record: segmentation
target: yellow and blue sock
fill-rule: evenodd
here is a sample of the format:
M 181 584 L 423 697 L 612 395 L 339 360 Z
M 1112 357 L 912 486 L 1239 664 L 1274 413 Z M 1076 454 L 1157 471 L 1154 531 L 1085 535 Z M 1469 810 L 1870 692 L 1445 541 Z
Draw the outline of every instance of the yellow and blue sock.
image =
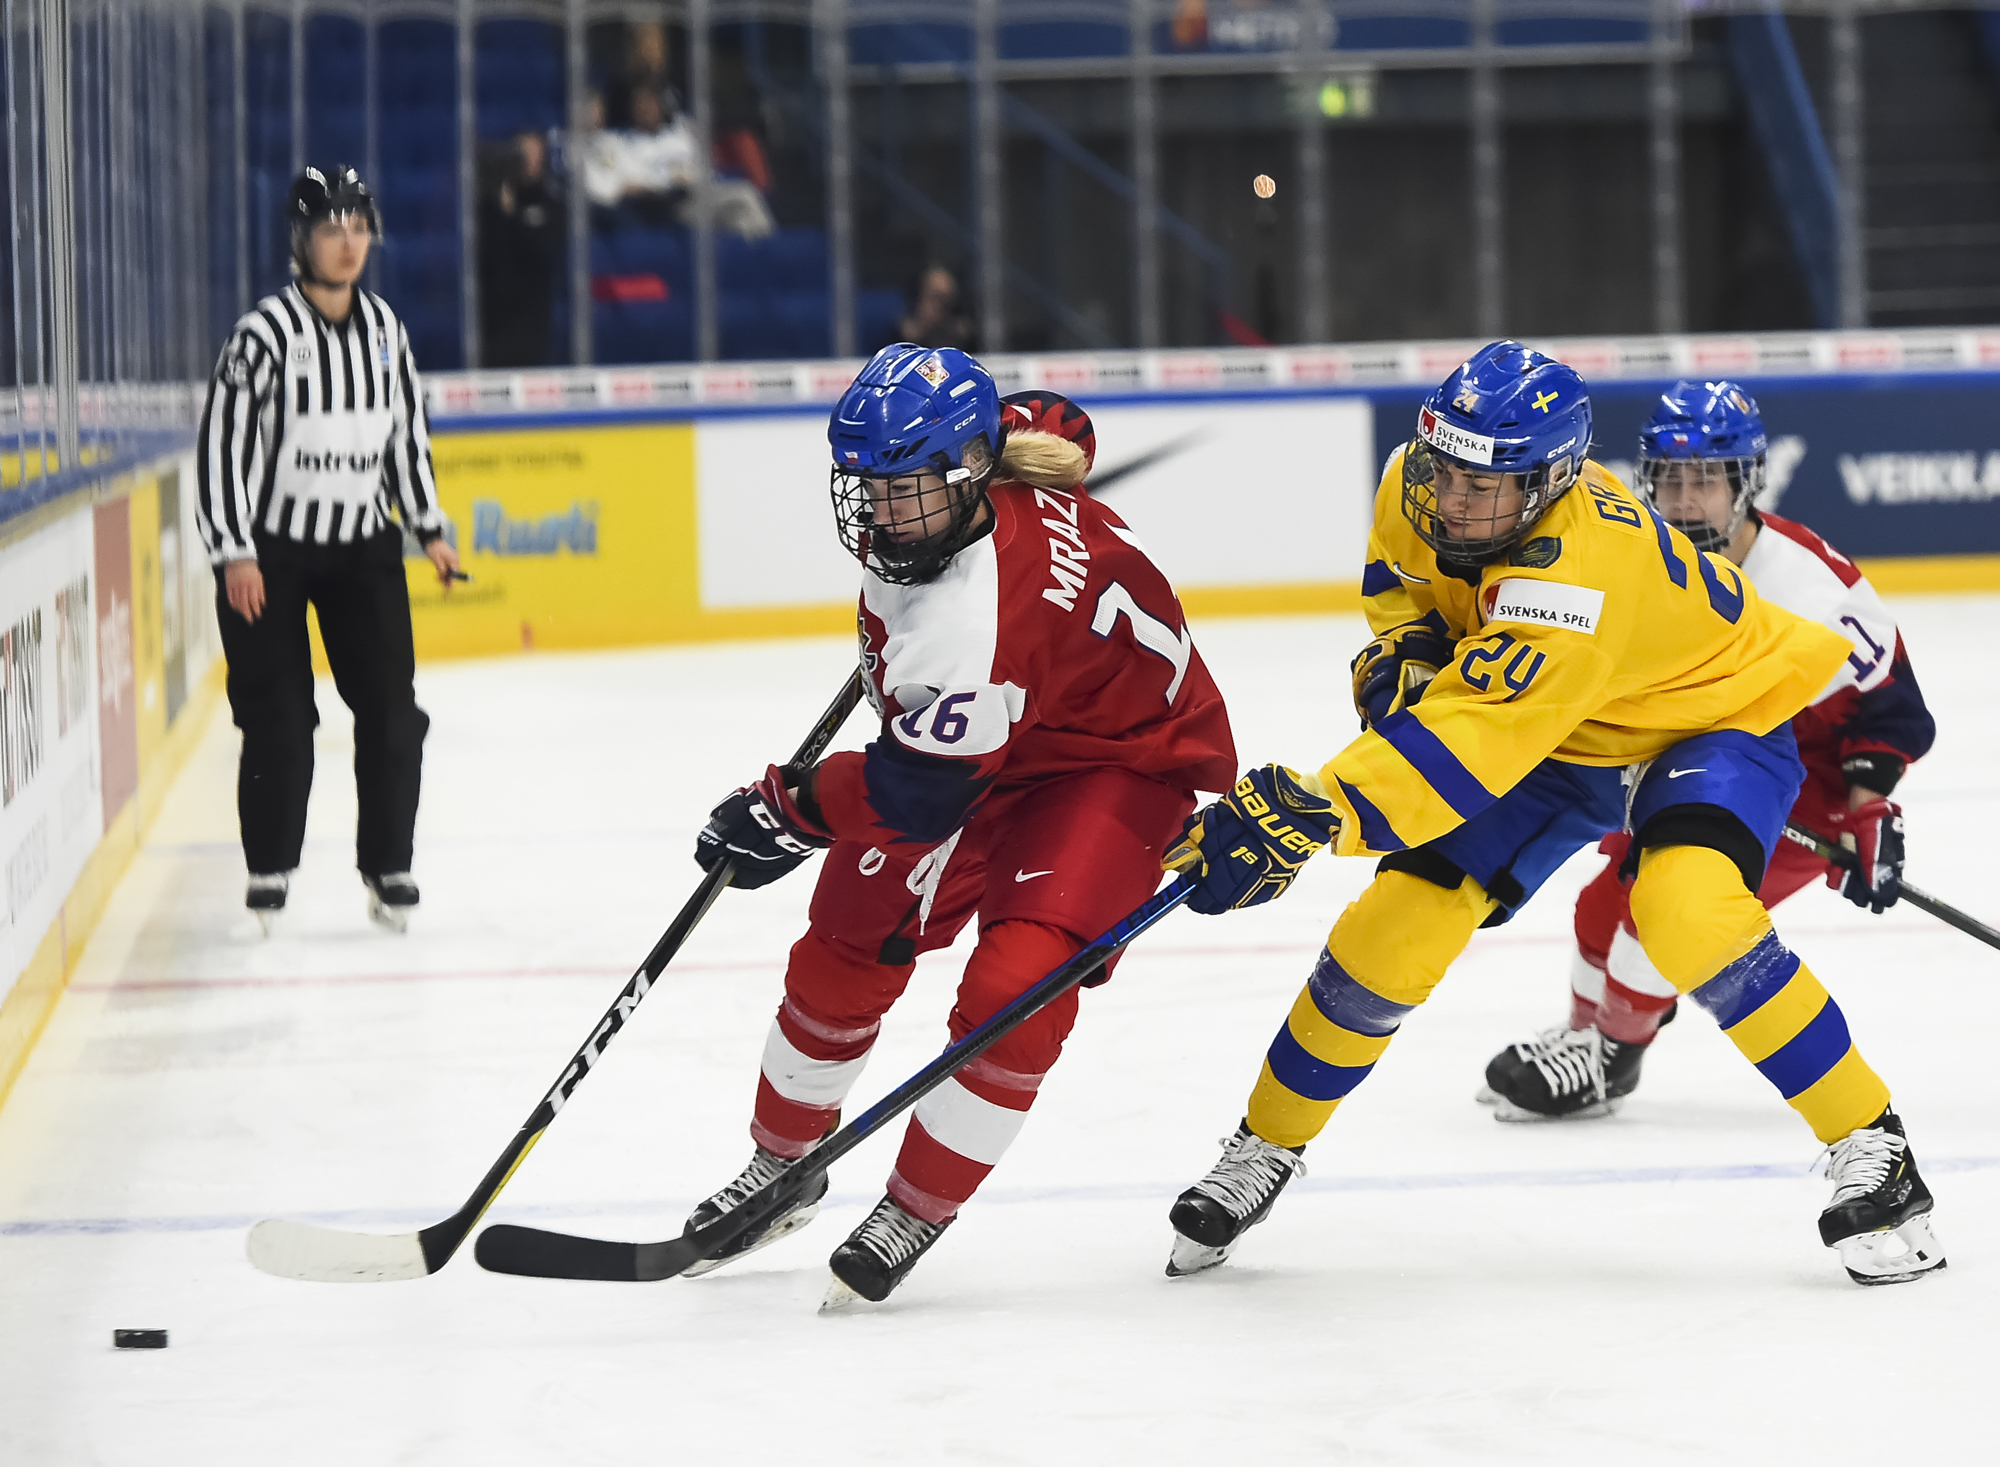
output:
M 1318 1134 L 1342 1099 L 1361 1083 L 1388 1046 L 1404 1017 L 1425 999 L 1494 905 L 1470 878 L 1453 891 L 1400 871 L 1380 875 L 1338 921 L 1312 974 L 1270 1046 L 1246 1114 L 1252 1131 L 1267 1141 L 1289 1147 L 1302 1145 Z
M 1677 846 L 1644 852 L 1632 892 L 1633 922 L 1649 957 L 1668 980 L 1707 1010 L 1727 1035 L 1824 1142 L 1833 1142 L 1872 1122 L 1890 1105 L 1889 1091 L 1853 1043 L 1840 1008 L 1808 967 L 1777 938 L 1769 917 L 1727 857 L 1703 847 Z

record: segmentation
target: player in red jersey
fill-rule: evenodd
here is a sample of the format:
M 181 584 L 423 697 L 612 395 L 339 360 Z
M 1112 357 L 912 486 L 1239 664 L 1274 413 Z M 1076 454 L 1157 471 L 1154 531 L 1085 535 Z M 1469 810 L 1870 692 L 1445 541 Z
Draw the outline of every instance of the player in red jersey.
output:
M 835 754 L 808 771 L 777 768 L 717 806 L 697 845 L 705 869 L 733 856 L 736 886 L 762 886 L 826 847 L 806 934 L 792 947 L 783 1002 L 767 1040 L 750 1131 L 757 1148 L 742 1174 L 694 1210 L 691 1227 L 720 1218 L 829 1133 L 920 953 L 947 946 L 976 913 L 980 927 L 948 1024 L 955 1041 L 1065 960 L 1157 889 L 1161 859 L 1201 791 L 1223 791 L 1235 777 L 1235 751 L 1224 704 L 1192 640 L 1173 589 L 1126 526 L 1082 487 L 1095 447 L 1088 416 L 1055 394 L 1022 393 L 1001 402 L 989 373 L 962 352 L 897 344 L 877 353 L 833 412 L 834 507 L 844 545 L 862 561 L 860 652 L 882 731 L 864 752 Z M 1073 989 L 918 1103 L 882 1201 L 831 1258 L 836 1290 L 884 1299 L 949 1224 L 1015 1137 L 1077 1014 Z M 825 1180 L 811 1196 L 702 1272 L 804 1225 L 816 1213 Z
M 1779 841 L 1756 894 L 1769 909 L 1820 878 L 1858 904 L 1880 912 L 1892 903 L 1903 856 L 1901 810 L 1889 797 L 1908 765 L 1928 752 L 1935 733 L 1895 622 L 1857 566 L 1804 526 L 1753 507 L 1764 478 L 1765 431 L 1754 401 L 1733 382 L 1681 382 L 1664 395 L 1641 432 L 1638 484 L 1659 513 L 1697 545 L 1740 565 L 1766 599 L 1843 634 L 1856 649 L 1823 694 L 1792 720 L 1807 776 L 1789 820 L 1862 851 L 1871 873 L 1866 880 L 1789 841 Z M 1618 831 L 1599 844 L 1610 861 L 1578 898 L 1570 1020 L 1494 1056 L 1480 1097 L 1506 1120 L 1578 1119 L 1609 1115 L 1637 1086 L 1643 1054 L 1675 1007 L 1675 991 L 1638 944 L 1629 907 L 1628 834 Z

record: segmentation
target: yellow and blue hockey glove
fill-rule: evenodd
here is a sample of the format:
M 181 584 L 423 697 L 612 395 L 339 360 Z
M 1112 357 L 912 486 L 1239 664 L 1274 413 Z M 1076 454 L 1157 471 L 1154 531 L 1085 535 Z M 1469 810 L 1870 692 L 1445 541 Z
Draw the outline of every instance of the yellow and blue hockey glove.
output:
M 1192 816 L 1162 863 L 1167 870 L 1196 874 L 1197 888 L 1187 905 L 1206 916 L 1265 903 L 1284 893 L 1308 858 L 1336 838 L 1341 823 L 1337 808 L 1313 787 L 1318 782 L 1275 763 L 1245 775 L 1226 796 Z
M 1396 626 L 1373 640 L 1357 655 L 1352 664 L 1354 702 L 1364 730 L 1419 700 L 1423 687 L 1456 658 L 1456 645 L 1438 613 L 1434 610 L 1421 619 Z

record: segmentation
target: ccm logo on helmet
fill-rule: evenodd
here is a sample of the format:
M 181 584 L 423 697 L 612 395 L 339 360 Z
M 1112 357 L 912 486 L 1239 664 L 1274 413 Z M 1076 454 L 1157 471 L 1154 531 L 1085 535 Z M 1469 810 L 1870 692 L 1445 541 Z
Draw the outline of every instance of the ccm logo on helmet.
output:
M 1419 412 L 1419 435 L 1434 448 L 1449 456 L 1469 462 L 1490 466 L 1494 458 L 1495 442 L 1494 438 L 1469 432 L 1438 419 L 1433 411 L 1426 407 Z

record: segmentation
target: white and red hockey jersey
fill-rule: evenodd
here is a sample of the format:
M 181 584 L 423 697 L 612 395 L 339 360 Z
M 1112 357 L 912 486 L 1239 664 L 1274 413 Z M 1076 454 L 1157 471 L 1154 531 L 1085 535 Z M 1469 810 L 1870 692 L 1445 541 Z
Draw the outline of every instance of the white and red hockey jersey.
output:
M 864 752 L 832 755 L 819 768 L 814 793 L 822 818 L 835 836 L 889 849 L 931 846 L 950 837 L 990 788 L 1113 765 L 1182 789 L 1219 792 L 1235 781 L 1236 757 L 1225 705 L 1193 642 L 1174 590 L 1121 520 L 1082 489 L 1058 491 L 1008 482 L 992 486 L 993 530 L 956 555 L 936 581 L 897 586 L 865 573 L 859 616 L 860 650 L 883 732 Z
M 1873 763 L 1884 755 L 1893 771 L 1929 751 L 1935 731 L 1894 620 L 1858 567 L 1805 525 L 1760 511 L 1762 527 L 1741 567 L 1763 596 L 1798 615 L 1822 623 L 1846 637 L 1855 649 L 1823 693 L 1792 720 L 1809 783 L 1844 790 L 1842 768 L 1850 759 Z M 1871 778 L 1893 784 L 1893 777 L 1874 773 Z M 1880 788 L 1865 777 L 1855 782 Z

